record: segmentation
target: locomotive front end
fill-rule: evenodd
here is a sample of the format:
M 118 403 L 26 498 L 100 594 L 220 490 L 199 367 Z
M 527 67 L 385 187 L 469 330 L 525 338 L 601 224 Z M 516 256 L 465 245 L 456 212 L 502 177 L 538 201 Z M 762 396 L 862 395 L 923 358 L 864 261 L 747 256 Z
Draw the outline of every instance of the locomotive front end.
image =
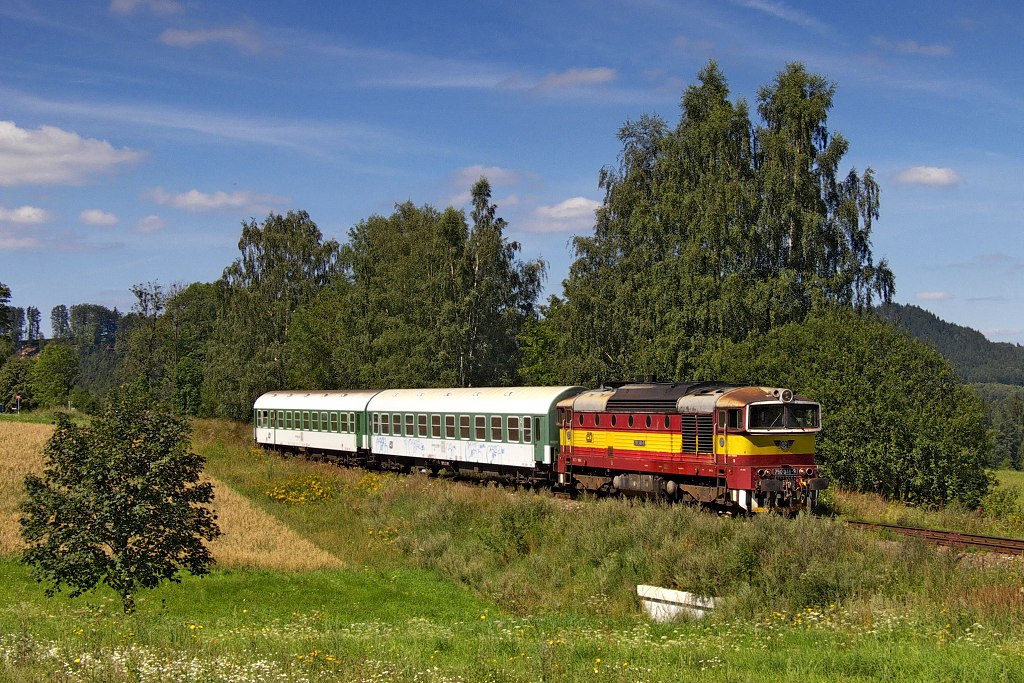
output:
M 821 405 L 795 395 L 788 389 L 759 387 L 742 387 L 723 394 L 717 402 L 718 452 L 728 469 L 730 495 L 734 504 L 745 511 L 754 513 L 771 511 L 793 514 L 802 509 L 811 510 L 816 505 L 819 492 L 828 487 L 828 480 L 820 476 L 815 460 L 816 435 L 821 429 Z

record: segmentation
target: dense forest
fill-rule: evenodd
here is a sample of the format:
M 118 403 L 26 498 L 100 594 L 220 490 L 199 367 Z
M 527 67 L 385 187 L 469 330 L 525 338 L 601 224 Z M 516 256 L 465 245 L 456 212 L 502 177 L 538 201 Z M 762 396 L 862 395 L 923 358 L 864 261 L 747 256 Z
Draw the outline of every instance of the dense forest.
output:
M 914 502 L 975 506 L 990 486 L 985 466 L 1000 459 L 982 402 L 941 354 L 875 314 L 876 304 L 890 304 L 896 281 L 886 262 L 873 256 L 870 233 L 880 213 L 880 189 L 871 170 L 841 169 L 850 143 L 827 125 L 836 85 L 791 63 L 757 93 L 756 121 L 744 99 L 732 100 L 725 75 L 711 62 L 683 94 L 677 124 L 646 114 L 621 126 L 619 159 L 598 173 L 605 195 L 591 235 L 574 239 L 574 262 L 561 294 L 540 302 L 546 264 L 520 259 L 521 246 L 508 238 L 486 177 L 473 185 L 471 211 L 401 203 L 387 216 L 371 216 L 350 229 L 344 242 L 326 239 L 307 212 L 293 211 L 243 223 L 238 256 L 215 282 L 169 287 L 149 282 L 131 287 L 137 301 L 128 314 L 85 303 L 51 311 L 52 339 L 41 339 L 38 311 L 9 308 L 10 290 L 0 290 L 5 362 L 0 370 L 0 393 L 9 408 L 18 395 L 21 407 L 67 404 L 91 411 L 114 383 L 132 383 L 182 414 L 249 419 L 253 400 L 268 389 L 580 383 L 652 377 L 660 380 L 707 379 L 790 387 L 823 403 L 825 427 L 818 442 L 822 468 L 841 485 Z
M 933 314 L 917 306 L 891 303 L 877 308 L 881 316 L 906 330 L 914 337 L 931 344 L 945 357 L 949 359 L 965 382 L 977 384 L 1002 384 L 1024 386 L 1024 346 L 1002 342 L 991 342 L 981 333 L 973 329 L 944 321 Z

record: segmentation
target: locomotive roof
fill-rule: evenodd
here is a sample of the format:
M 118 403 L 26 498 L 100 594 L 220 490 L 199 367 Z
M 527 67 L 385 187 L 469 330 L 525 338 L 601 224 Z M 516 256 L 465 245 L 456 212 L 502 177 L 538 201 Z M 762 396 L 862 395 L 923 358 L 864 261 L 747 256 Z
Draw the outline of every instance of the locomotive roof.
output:
M 501 387 L 418 389 L 387 389 L 374 396 L 367 407 L 368 411 L 399 412 L 476 413 L 501 413 L 525 415 L 548 414 L 559 400 L 582 392 L 585 388 L 576 386 L 554 386 L 550 387 Z
M 675 412 L 693 404 L 713 404 L 722 394 L 735 388 L 736 386 L 718 382 L 682 382 L 678 383 L 650 383 L 614 384 L 601 389 L 587 392 L 576 398 L 573 406 L 574 410 L 586 412 L 612 411 L 617 412 Z
M 739 386 L 718 382 L 683 382 L 679 383 L 656 383 L 612 384 L 597 390 L 588 391 L 561 404 L 579 412 L 655 412 L 706 413 L 717 407 L 741 407 L 750 403 L 778 401 L 780 396 L 789 390 L 767 387 Z M 790 395 L 788 400 L 807 401 L 803 397 Z
M 284 390 L 270 392 L 263 394 L 255 401 L 254 409 L 313 410 L 340 411 L 364 411 L 370 399 L 379 392 L 375 390 L 345 390 L 335 391 L 313 390 Z

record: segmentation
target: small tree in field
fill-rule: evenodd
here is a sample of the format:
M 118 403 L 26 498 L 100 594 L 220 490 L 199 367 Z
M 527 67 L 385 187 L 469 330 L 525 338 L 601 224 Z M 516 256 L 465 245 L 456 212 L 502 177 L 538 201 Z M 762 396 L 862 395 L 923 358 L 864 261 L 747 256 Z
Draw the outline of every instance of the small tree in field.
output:
M 101 416 L 88 427 L 75 426 L 64 414 L 57 417 L 56 430 L 44 449 L 46 461 L 42 477 L 34 474 L 25 477 L 26 500 L 21 506 L 21 535 L 28 545 L 22 561 L 31 566 L 36 580 L 50 583 L 46 590 L 48 597 L 66 587 L 73 598 L 105 582 L 120 596 L 125 613 L 134 613 L 136 590 L 154 587 L 164 580 L 178 581 L 182 569 L 198 575 L 207 573 L 213 560 L 204 542 L 221 535 L 212 512 L 206 505 L 213 500 L 212 484 L 199 482 L 205 458 L 189 451 L 190 426 L 185 419 L 154 410 L 138 392 L 124 389 L 114 392 Z

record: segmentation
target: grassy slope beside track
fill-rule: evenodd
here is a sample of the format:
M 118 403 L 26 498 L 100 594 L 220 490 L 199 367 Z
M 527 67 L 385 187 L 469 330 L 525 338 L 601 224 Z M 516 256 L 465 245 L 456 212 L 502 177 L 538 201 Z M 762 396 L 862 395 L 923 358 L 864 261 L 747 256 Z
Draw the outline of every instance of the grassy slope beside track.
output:
M 76 600 L 46 599 L 12 555 L 16 501 L 24 472 L 37 465 L 46 428 L 0 422 L 0 451 L 7 463 L 21 463 L 0 479 L 1 539 L 5 539 L 0 577 L 0 680 L 680 680 L 1024 680 L 1024 576 L 1019 563 L 961 556 L 918 543 L 882 541 L 823 518 L 726 520 L 690 509 L 604 500 L 571 501 L 418 477 L 390 476 L 282 460 L 251 449 L 247 427 L 199 421 L 194 446 L 209 458 L 208 472 L 218 484 L 218 509 L 225 532 L 217 572 L 141 594 L 138 615 L 125 619 L 109 593 L 101 591 Z M 633 588 L 637 582 L 679 586 L 729 597 L 724 609 L 706 621 L 658 627 L 639 618 Z

